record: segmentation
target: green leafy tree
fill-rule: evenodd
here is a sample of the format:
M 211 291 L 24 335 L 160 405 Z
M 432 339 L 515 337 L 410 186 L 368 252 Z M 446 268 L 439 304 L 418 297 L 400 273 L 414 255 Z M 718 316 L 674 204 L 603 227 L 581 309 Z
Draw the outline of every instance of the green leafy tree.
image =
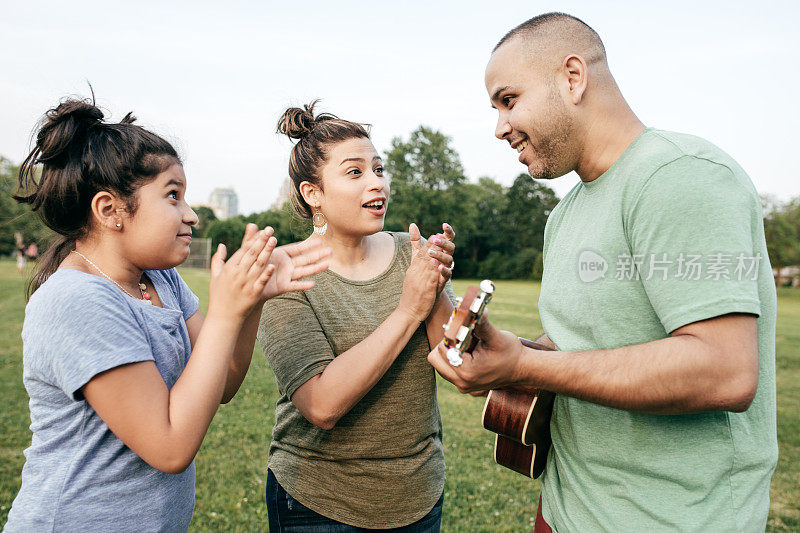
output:
M 478 203 L 480 220 L 473 242 L 468 244 L 477 267 L 476 275 L 500 279 L 541 279 L 541 268 L 537 269 L 537 259 L 541 256 L 544 230 L 547 218 L 559 200 L 552 189 L 531 179 L 527 174 L 519 174 L 510 188 L 505 188 L 486 178 L 480 180 L 482 201 Z
M 15 234 L 20 234 L 24 243 L 36 242 L 42 246 L 52 236 L 52 232 L 46 227 L 36 213 L 32 212 L 27 205 L 17 203 L 11 196 L 17 192 L 19 167 L 0 155 L 0 255 L 8 255 L 14 252 L 16 248 L 16 241 Z
M 503 219 L 506 234 L 512 237 L 517 249 L 529 249 L 542 250 L 543 246 L 544 230 L 548 216 L 558 202 L 558 198 L 553 190 L 540 182 L 534 180 L 527 174 L 523 174 L 517 176 L 506 195 L 508 199 L 505 208 Z
M 386 229 L 406 231 L 411 222 L 417 223 L 423 234 L 427 235 L 441 231 L 441 223 L 445 222 L 455 200 L 455 189 L 467 182 L 457 153 L 449 144 L 451 139 L 440 132 L 421 125 L 405 142 L 399 137 L 392 139 L 390 150 L 386 154 L 386 167 L 390 180 L 391 197 L 386 222 Z
M 217 218 L 214 212 L 210 207 L 204 206 L 192 207 L 198 218 L 198 222 L 193 229 L 193 233 L 198 237 L 205 237 L 205 233 L 210 223 L 218 219 Z
M 489 276 L 499 279 L 541 279 L 541 268 L 536 266 L 543 248 L 543 236 L 547 218 L 559 200 L 554 191 L 542 183 L 535 181 L 528 174 L 519 174 L 510 188 L 503 191 L 503 202 L 490 229 L 497 235 L 480 240 L 503 244 L 493 248 L 479 268 L 482 276 Z
M 498 261 L 483 264 L 491 254 L 502 256 L 503 249 L 509 245 L 503 234 L 502 218 L 507 201 L 505 188 L 490 178 L 482 176 L 476 184 L 464 184 L 455 191 L 456 200 L 451 207 L 451 222 L 457 230 L 455 259 L 458 265 L 458 275 L 466 277 L 497 277 L 496 270 L 492 265 Z
M 543 276 L 543 254 L 541 251 L 537 256 L 532 270 L 532 274 L 531 278 L 537 281 L 541 281 Z
M 486 206 L 486 196 L 481 185 L 467 183 L 459 156 L 450 145 L 450 138 L 442 133 L 421 125 L 406 141 L 398 137 L 392 140 L 391 148 L 386 154 L 386 167 L 390 180 L 391 195 L 385 226 L 388 230 L 407 231 L 410 223 L 415 222 L 425 237 L 442 231 L 441 223 L 447 222 L 455 228 L 457 246 L 455 255 L 459 276 L 477 275 L 477 261 L 480 257 L 483 242 L 477 234 L 486 228 L 481 221 L 481 214 Z M 490 199 L 495 199 L 498 185 L 489 194 Z
M 270 225 L 275 231 L 274 235 L 278 241 L 278 245 L 282 245 L 303 240 L 311 234 L 312 229 L 311 222 L 296 215 L 292 212 L 290 204 L 287 202 L 280 208 L 252 214 L 244 218 L 246 223 L 255 223 L 260 229 Z
M 303 240 L 311 234 L 311 222 L 294 215 L 288 203 L 280 208 L 251 214 L 246 216 L 242 215 L 224 220 L 215 220 L 210 222 L 204 236 L 212 240 L 212 250 L 216 250 L 217 244 L 222 243 L 226 245 L 229 255 L 240 247 L 247 223 L 254 223 L 261 229 L 269 226 L 274 229 L 274 235 L 278 241 L 278 245 L 282 245 Z
M 225 244 L 229 256 L 239 248 L 244 235 L 246 224 L 242 216 L 236 217 L 224 220 L 217 220 L 210 222 L 204 236 L 212 240 L 212 253 L 216 252 L 217 247 L 220 243 Z
M 764 206 L 764 227 L 768 253 L 771 266 L 776 269 L 788 266 L 800 265 L 800 197 L 784 205 L 765 197 L 762 202 Z

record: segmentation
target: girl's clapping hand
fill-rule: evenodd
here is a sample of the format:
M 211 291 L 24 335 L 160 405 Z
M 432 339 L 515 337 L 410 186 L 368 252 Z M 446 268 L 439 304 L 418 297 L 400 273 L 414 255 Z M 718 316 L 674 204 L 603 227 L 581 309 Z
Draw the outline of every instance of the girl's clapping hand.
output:
M 314 281 L 308 278 L 328 268 L 328 259 L 332 252 L 331 248 L 327 247 L 320 241 L 315 239 L 298 242 L 276 247 L 270 256 L 269 263 L 275 269 L 268 281 L 262 294 L 262 301 L 284 293 L 309 289 L 314 286 Z M 245 231 L 245 236 L 243 240 L 243 248 L 257 233 L 257 226 L 253 224 L 248 224 Z
M 211 261 L 211 279 L 209 289 L 209 316 L 213 313 L 229 313 L 238 318 L 243 318 L 252 310 L 255 305 L 264 300 L 265 287 L 277 268 L 269 262 L 277 242 L 270 226 L 263 230 L 246 233 L 242 246 L 225 262 L 226 249 L 224 244 L 220 244 Z

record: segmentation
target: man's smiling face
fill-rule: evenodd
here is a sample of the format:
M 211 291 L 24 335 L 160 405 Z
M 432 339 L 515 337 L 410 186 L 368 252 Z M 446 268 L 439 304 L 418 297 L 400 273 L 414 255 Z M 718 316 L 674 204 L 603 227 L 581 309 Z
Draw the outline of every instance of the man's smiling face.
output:
M 485 82 L 492 106 L 498 111 L 498 121 L 495 133 L 496 137 L 509 143 L 519 154 L 519 161 L 527 166 L 529 174 L 536 179 L 550 179 L 558 177 L 572 170 L 567 160 L 568 146 L 572 121 L 558 88 L 555 69 L 538 66 L 530 51 L 521 38 L 512 38 L 497 49 L 492 55 L 486 69 Z

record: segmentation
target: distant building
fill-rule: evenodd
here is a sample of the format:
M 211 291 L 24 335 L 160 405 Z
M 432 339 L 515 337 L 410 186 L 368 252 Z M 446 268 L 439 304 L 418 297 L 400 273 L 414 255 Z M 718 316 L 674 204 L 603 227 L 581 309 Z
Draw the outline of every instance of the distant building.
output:
M 238 214 L 238 197 L 233 188 L 216 188 L 210 193 L 208 204 L 211 207 L 218 219 L 222 220 L 237 216 Z
M 272 210 L 276 210 L 282 208 L 284 204 L 290 200 L 290 193 L 292 188 L 292 184 L 290 178 L 286 177 L 284 180 L 279 191 L 278 197 L 273 203 L 271 207 Z

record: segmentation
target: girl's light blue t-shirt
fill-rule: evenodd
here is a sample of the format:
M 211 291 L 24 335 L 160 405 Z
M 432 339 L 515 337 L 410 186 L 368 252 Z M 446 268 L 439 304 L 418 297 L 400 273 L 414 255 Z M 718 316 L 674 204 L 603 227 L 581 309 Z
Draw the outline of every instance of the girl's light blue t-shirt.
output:
M 23 381 L 30 398 L 32 443 L 24 452 L 26 459 L 22 472 L 22 486 L 12 505 L 4 531 L 187 531 L 194 506 L 194 462 L 181 474 L 166 474 L 151 467 L 118 439 L 82 396 L 81 388 L 97 374 L 121 365 L 142 361 L 154 361 L 168 388 L 172 387 L 185 367 L 192 350 L 185 321 L 198 310 L 198 300 L 175 270 L 147 271 L 163 304 L 163 309 L 131 298 L 105 278 L 62 267 L 56 271 L 32 296 L 26 308 L 23 329 Z

